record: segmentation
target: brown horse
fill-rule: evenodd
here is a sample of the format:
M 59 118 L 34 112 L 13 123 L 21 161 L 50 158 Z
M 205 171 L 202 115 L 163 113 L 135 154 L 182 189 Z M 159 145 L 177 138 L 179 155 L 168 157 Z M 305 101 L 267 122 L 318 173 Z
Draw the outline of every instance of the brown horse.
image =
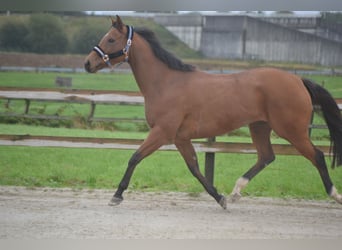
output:
M 112 19 L 112 26 L 108 32 L 85 60 L 85 68 L 89 73 L 94 73 L 105 67 L 127 61 L 131 67 L 136 81 L 145 99 L 145 110 L 147 123 L 150 127 L 150 133 L 144 142 L 129 160 L 128 167 L 110 203 L 117 206 L 123 199 L 122 194 L 128 186 L 134 170 L 138 163 L 163 145 L 174 143 L 184 159 L 191 173 L 196 177 L 206 190 L 222 207 L 226 209 L 226 200 L 224 196 L 219 194 L 214 186 L 207 181 L 200 171 L 195 150 L 190 140 L 194 138 L 205 138 L 223 134 L 245 125 L 249 126 L 252 139 L 258 154 L 258 159 L 255 165 L 241 177 L 237 181 L 231 196 L 233 201 L 241 197 L 240 193 L 250 180 L 275 159 L 270 140 L 270 134 L 273 129 L 281 137 L 287 140 L 316 167 L 320 175 L 327 193 L 338 202 L 342 204 L 342 196 L 338 193 L 331 180 L 328 172 L 323 153 L 312 144 L 308 135 L 308 129 L 314 105 L 320 106 L 331 135 L 333 157 L 332 166 L 342 165 L 342 119 L 337 105 L 329 93 L 324 89 L 311 81 L 280 70 L 269 68 L 261 68 L 250 70 L 235 74 L 211 74 L 200 71 L 191 65 L 184 63 L 162 48 L 153 33 L 146 29 L 135 29 L 122 23 L 121 19 L 117 16 L 116 20 Z

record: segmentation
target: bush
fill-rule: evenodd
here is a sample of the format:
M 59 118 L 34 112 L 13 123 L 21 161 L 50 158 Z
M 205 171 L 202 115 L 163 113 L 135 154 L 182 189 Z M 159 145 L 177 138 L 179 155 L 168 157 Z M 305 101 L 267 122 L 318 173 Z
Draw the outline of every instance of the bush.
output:
M 93 47 L 99 43 L 99 38 L 100 38 L 108 31 L 108 27 L 104 27 L 85 22 L 82 26 L 79 31 L 75 33 L 71 46 L 72 48 L 72 53 L 82 54 L 86 54 L 90 51 L 91 51 Z
M 34 14 L 30 16 L 29 25 L 29 33 L 26 39 L 29 45 L 31 52 L 40 53 L 63 53 L 67 51 L 68 45 L 68 40 L 64 30 L 63 24 L 60 18 L 56 16 L 49 14 Z
M 29 32 L 28 28 L 26 24 L 17 20 L 10 20 L 3 24 L 0 28 L 0 48 L 1 50 L 10 51 L 27 51 L 29 46 L 27 42 L 26 38 Z

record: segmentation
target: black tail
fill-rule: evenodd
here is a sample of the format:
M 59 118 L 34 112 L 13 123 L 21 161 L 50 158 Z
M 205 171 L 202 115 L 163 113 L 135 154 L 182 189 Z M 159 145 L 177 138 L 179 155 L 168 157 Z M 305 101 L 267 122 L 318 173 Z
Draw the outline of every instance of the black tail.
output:
M 305 86 L 309 92 L 313 103 L 313 105 L 319 105 L 321 109 L 324 118 L 329 129 L 331 144 L 331 148 L 333 155 L 332 164 L 332 168 L 342 165 L 342 117 L 339 109 L 335 101 L 329 92 L 322 87 L 315 83 L 307 79 L 302 79 Z

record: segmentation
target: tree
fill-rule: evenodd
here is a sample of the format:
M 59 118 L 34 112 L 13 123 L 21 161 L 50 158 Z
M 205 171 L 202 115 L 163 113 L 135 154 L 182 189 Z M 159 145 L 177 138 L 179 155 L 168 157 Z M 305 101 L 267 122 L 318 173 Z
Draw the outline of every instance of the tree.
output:
M 104 27 L 96 25 L 94 25 L 86 21 L 84 23 L 78 32 L 76 32 L 73 38 L 72 45 L 72 52 L 75 53 L 80 54 L 84 54 L 89 53 L 93 47 L 97 44 L 103 35 L 104 34 L 108 31 L 108 27 Z
M 51 14 L 34 14 L 30 16 L 29 25 L 29 33 L 26 40 L 28 43 L 31 51 L 37 53 L 62 53 L 66 51 L 68 47 L 68 40 L 63 28 L 63 24 L 60 18 Z
M 28 28 L 25 24 L 25 23 L 15 20 L 9 20 L 1 26 L 0 31 L 0 48 L 1 50 L 10 51 L 27 51 L 28 49 L 28 45 L 26 39 L 27 34 L 28 36 Z

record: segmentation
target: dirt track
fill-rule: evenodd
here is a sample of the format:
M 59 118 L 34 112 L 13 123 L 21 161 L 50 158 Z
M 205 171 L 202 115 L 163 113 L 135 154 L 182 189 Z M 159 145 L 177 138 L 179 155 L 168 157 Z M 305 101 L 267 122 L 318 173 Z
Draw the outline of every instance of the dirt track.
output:
M 8 239 L 23 238 L 27 239 L 54 238 L 75 238 L 79 239 L 90 238 L 103 238 L 107 239 L 124 238 L 206 238 L 210 239 L 217 238 L 338 238 L 342 236 L 342 207 L 334 202 L 326 201 L 309 201 L 287 200 L 264 198 L 243 198 L 237 203 L 228 205 L 228 210 L 224 210 L 206 194 L 202 194 L 198 197 L 191 197 L 187 194 L 177 193 L 126 193 L 125 200 L 120 206 L 114 207 L 107 206 L 107 202 L 111 197 L 113 191 L 103 190 L 89 190 L 51 189 L 47 188 L 31 189 L 19 187 L 0 187 L 0 239 Z

